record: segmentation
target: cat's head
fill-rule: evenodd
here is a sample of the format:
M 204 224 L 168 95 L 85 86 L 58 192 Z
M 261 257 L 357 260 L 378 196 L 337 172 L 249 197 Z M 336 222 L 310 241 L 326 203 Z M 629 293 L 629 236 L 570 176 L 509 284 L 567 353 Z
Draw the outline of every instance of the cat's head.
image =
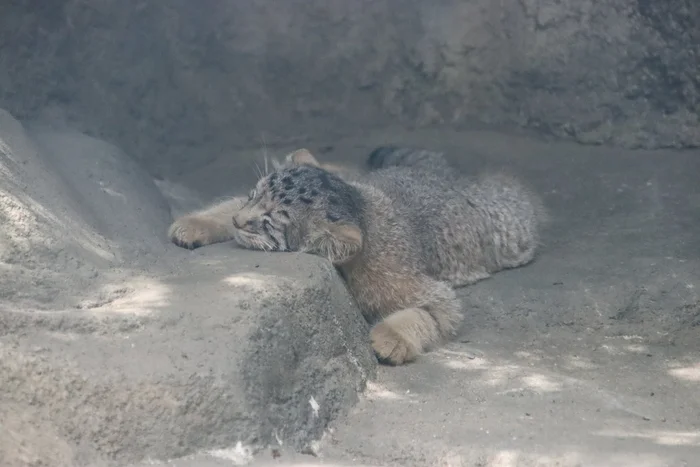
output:
M 335 264 L 342 264 L 353 258 L 362 249 L 362 235 L 360 224 L 363 207 L 363 201 L 357 189 L 329 171 L 323 169 L 313 156 L 307 150 L 299 150 L 289 155 L 282 164 L 275 164 L 276 170 L 260 179 L 249 194 L 248 200 L 233 217 L 235 239 L 242 247 L 270 251 L 299 251 L 313 253 L 326 257 Z

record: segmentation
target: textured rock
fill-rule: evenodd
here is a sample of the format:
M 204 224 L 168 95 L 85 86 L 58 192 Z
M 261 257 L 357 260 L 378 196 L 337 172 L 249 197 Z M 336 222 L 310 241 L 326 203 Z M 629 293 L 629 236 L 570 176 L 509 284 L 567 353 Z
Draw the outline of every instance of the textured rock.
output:
M 34 308 L 57 308 L 73 305 L 76 291 L 82 292 L 98 281 L 111 281 L 118 268 L 128 264 L 148 265 L 166 251 L 167 239 L 162 236 L 171 221 L 168 205 L 151 179 L 132 159 L 114 146 L 69 129 L 58 130 L 43 126 L 26 128 L 8 113 L 0 109 L 0 260 L 0 297 L 13 303 Z M 0 300 L 0 310 L 6 304 Z
M 101 461 L 136 461 L 147 458 L 165 459 L 213 448 L 230 448 L 238 442 L 251 449 L 279 442 L 299 450 L 320 437 L 329 420 L 352 405 L 374 368 L 375 361 L 366 342 L 369 331 L 331 265 L 309 255 L 270 255 L 212 247 L 207 255 L 194 256 L 184 272 L 157 279 L 135 281 L 113 293 L 107 301 L 84 309 L 24 317 L 30 324 L 0 338 L 0 379 L 4 382 L 1 402 L 4 430 L 11 430 L 32 455 L 51 465 L 93 465 Z M 36 465 L 40 462 L 22 462 L 10 443 L 0 455 L 6 465 Z M 36 430 L 55 434 L 50 446 L 31 434 Z M 63 453 L 63 458 L 54 460 L 43 454 L 51 450 Z M 6 313 L 3 320 L 10 320 L 22 312 Z M 32 422 L 20 423 L 31 415 Z
M 319 438 L 329 421 L 352 405 L 377 364 L 368 344 L 368 327 L 333 267 L 321 258 L 299 254 L 263 254 L 220 245 L 190 253 L 169 243 L 165 235 L 171 219 L 166 201 L 146 173 L 117 148 L 71 130 L 31 127 L 28 131 L 8 114 L 0 110 L 0 382 L 0 458 L 3 466 L 49 465 L 56 466 L 125 464 L 150 458 L 165 459 L 217 448 L 230 448 L 238 443 L 250 450 L 278 442 L 298 451 Z
M 400 123 L 409 126 L 441 123 L 456 126 L 478 123 L 525 127 L 546 134 L 594 144 L 606 142 L 632 147 L 683 147 L 700 145 L 698 69 L 700 65 L 700 4 L 693 0 L 652 1 L 642 0 L 480 0 L 402 1 L 400 10 L 393 1 L 210 1 L 205 8 L 185 0 L 158 2 L 108 0 L 97 3 L 69 0 L 36 6 L 36 2 L 17 0 L 4 8 L 0 24 L 6 46 L 0 51 L 0 103 L 22 119 L 58 112 L 84 130 L 116 143 L 157 173 L 170 178 L 237 148 L 297 143 L 311 137 Z

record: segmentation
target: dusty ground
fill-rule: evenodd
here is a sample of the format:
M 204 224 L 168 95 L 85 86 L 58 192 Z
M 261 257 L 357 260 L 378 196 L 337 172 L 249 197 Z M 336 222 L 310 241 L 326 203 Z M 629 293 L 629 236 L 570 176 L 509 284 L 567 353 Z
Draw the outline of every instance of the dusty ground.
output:
M 264 449 L 252 464 L 509 466 L 686 466 L 700 465 L 700 235 L 700 154 L 696 151 L 625 151 L 545 142 L 490 132 L 405 131 L 393 130 L 328 142 L 309 142 L 307 146 L 329 161 L 358 161 L 374 144 L 392 142 L 448 150 L 463 171 L 474 173 L 486 167 L 505 167 L 529 180 L 544 196 L 553 216 L 536 263 L 504 273 L 461 291 L 467 320 L 457 341 L 403 368 L 381 368 L 357 406 L 334 422 L 316 448 L 319 457 L 291 453 L 287 446 Z M 177 324 L 198 302 L 198 292 L 207 287 L 206 308 L 221 317 L 231 293 L 214 282 L 231 268 L 274 267 L 277 256 L 233 250 L 221 245 L 189 253 L 166 243 L 161 236 L 169 221 L 168 206 L 158 191 L 148 187 L 137 167 L 120 168 L 101 155 L 96 165 L 81 161 L 74 167 L 99 167 L 101 180 L 110 180 L 107 170 L 120 171 L 121 186 L 101 185 L 97 193 L 79 185 L 52 191 L 52 169 L 28 169 L 35 162 L 7 161 L 32 173 L 36 184 L 4 177 L 5 217 L 18 213 L 27 192 L 55 211 L 35 220 L 35 239 L 45 240 L 40 251 L 27 250 L 22 231 L 5 230 L 3 260 L 13 259 L 27 270 L 20 276 L 1 271 L 15 282 L 3 284 L 2 349 L 30 353 L 40 360 L 50 351 L 75 351 L 75 362 L 98 362 L 105 330 L 118 330 L 122 336 L 138 328 L 142 339 L 167 331 L 174 339 L 149 349 L 148 358 L 121 360 L 115 377 L 130 376 L 129 369 L 138 367 L 141 374 L 176 374 L 182 366 L 166 344 L 189 338 L 187 330 L 204 324 L 224 337 L 226 323 L 189 321 L 186 329 Z M 17 406 L 0 397 L 0 409 L 4 413 L 0 449 L 13 449 L 32 466 L 32 459 L 58 459 L 66 466 L 75 447 L 65 443 L 64 426 L 30 398 Z M 178 180 L 158 181 L 176 213 L 219 195 L 247 191 L 260 151 L 256 148 L 235 158 L 223 157 Z M 70 304 L 114 311 L 95 338 L 92 327 L 70 334 L 72 342 L 39 345 L 27 325 L 36 326 L 53 338 L 80 321 Z M 117 288 L 98 298 L 90 296 L 92 285 L 146 277 L 179 290 L 165 301 L 154 287 L 146 287 L 145 301 L 128 301 Z M 251 461 L 244 448 L 231 448 L 163 463 L 177 466 L 219 466 Z M 137 323 L 128 315 L 137 308 L 158 309 L 158 319 Z M 200 434 L 194 430 L 183 439 L 221 441 L 205 422 Z M 67 158 L 97 157 L 79 148 L 50 146 Z M 85 241 L 70 245 L 71 223 L 82 223 Z M 121 212 L 120 195 L 137 197 L 141 203 Z M 212 278 L 187 271 L 213 264 Z M 283 276 L 294 278 L 294 265 L 285 255 Z M 63 398 L 85 387 L 72 385 L 61 388 Z M 17 320 L 23 307 L 35 310 L 29 319 Z M 222 356 L 212 364 L 205 355 L 200 362 L 224 369 Z M 140 221 L 139 230 L 128 229 L 124 221 Z M 279 155 L 292 148 L 272 147 L 267 151 Z M 188 395 L 193 411 L 201 397 Z M 145 443 L 163 443 L 156 432 Z M 207 395 L 207 385 L 199 385 L 197 394 Z M 89 366 L 98 380 L 103 369 Z M 162 439 L 178 438 L 165 430 Z M 61 385 L 63 376 L 48 376 Z M 155 358 L 164 351 L 171 360 Z M 61 177 L 78 177 L 73 170 Z M 80 420 L 91 420 L 83 410 Z M 125 408 L 137 414 L 139 406 Z M 159 367 L 143 368 L 150 361 Z

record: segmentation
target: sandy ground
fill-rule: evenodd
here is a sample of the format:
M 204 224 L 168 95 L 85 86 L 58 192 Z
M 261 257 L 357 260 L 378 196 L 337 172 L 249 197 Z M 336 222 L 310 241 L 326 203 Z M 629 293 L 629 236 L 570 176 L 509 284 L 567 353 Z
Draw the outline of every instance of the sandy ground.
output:
M 330 142 L 309 142 L 308 147 L 330 162 L 357 162 L 378 143 L 418 144 L 448 151 L 460 168 L 469 173 L 500 167 L 522 175 L 543 195 L 552 215 L 537 262 L 461 290 L 467 322 L 458 339 L 444 348 L 421 357 L 416 363 L 398 368 L 382 367 L 353 411 L 332 423 L 314 455 L 292 454 L 284 445 L 267 449 L 254 459 L 234 449 L 163 462 L 175 466 L 267 465 L 568 466 L 700 466 L 700 202 L 700 152 L 630 151 L 545 142 L 497 133 L 389 130 Z M 5 157 L 3 215 L 17 226 L 18 213 L 34 212 L 29 230 L 3 230 L 3 319 L 0 323 L 5 339 L 24 325 L 15 318 L 25 309 L 50 311 L 78 304 L 89 307 L 119 302 L 123 289 L 104 290 L 105 283 L 117 283 L 141 275 L 153 278 L 186 268 L 192 254 L 169 245 L 163 236 L 172 216 L 216 197 L 248 190 L 255 160 L 261 161 L 258 147 L 235 158 L 221 158 L 176 180 L 151 182 L 137 168 L 110 165 L 110 152 L 103 145 L 77 150 L 67 138 L 63 148 L 51 147 L 64 158 L 53 167 Z M 119 171 L 120 186 L 101 185 L 100 193 L 88 191 L 79 181 L 96 175 L 95 170 Z M 31 211 L 30 199 L 39 199 L 49 212 Z M 60 185 L 54 175 L 58 171 L 77 183 Z M 119 198 L 132 197 L 139 202 L 125 210 Z M 77 231 L 84 238 L 75 245 L 66 233 Z M 43 132 L 35 129 L 31 140 L 41 143 Z M 280 155 L 291 148 L 268 148 L 268 152 Z M 30 145 L 29 139 L 6 143 Z M 33 245 L 22 240 L 32 234 Z

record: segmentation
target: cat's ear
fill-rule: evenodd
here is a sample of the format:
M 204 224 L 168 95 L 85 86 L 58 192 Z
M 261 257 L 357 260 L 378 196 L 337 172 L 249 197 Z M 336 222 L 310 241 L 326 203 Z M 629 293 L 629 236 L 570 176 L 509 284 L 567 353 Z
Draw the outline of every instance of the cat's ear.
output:
M 287 155 L 285 159 L 288 164 L 297 166 L 301 165 L 305 165 L 315 167 L 320 167 L 320 164 L 310 151 L 306 149 L 299 149 Z
M 344 264 L 351 260 L 362 250 L 363 240 L 361 229 L 356 225 L 349 223 L 330 223 L 326 225 L 315 235 L 310 238 L 304 251 L 328 258 L 331 263 L 337 266 Z
M 271 161 L 272 165 L 274 170 L 277 171 L 284 169 L 286 165 L 285 163 L 279 161 L 277 158 L 273 157 L 272 156 Z

